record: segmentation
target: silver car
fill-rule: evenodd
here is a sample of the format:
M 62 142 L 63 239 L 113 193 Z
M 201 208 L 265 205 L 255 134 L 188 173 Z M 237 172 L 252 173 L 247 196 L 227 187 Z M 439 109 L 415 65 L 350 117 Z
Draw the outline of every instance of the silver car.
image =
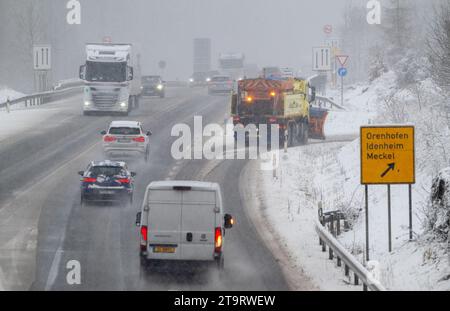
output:
M 145 132 L 141 123 L 136 121 L 113 121 L 110 125 L 108 131 L 102 131 L 103 139 L 103 148 L 105 155 L 122 154 L 134 154 L 132 153 L 143 155 L 147 162 L 149 158 L 149 137 L 153 134 L 149 131 Z
M 211 94 L 215 94 L 219 93 L 224 94 L 230 94 L 233 89 L 234 81 L 228 76 L 215 76 L 211 78 L 211 79 L 208 83 L 208 93 Z

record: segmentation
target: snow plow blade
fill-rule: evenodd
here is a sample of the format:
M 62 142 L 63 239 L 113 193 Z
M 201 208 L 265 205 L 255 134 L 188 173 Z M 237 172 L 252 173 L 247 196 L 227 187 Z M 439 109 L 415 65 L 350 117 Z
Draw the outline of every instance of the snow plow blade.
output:
M 310 123 L 309 134 L 310 138 L 314 139 L 318 139 L 325 140 L 324 126 L 326 119 L 328 115 L 328 110 L 323 108 L 311 107 L 310 110 Z

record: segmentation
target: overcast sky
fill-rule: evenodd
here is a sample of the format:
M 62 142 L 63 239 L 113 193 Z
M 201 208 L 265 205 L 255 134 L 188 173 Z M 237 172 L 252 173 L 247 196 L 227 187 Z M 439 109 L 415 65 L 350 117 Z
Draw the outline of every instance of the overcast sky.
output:
M 346 1 L 324 0 L 195 0 L 137 0 L 127 1 L 95 0 L 95 7 L 86 9 L 86 1 L 81 1 L 83 6 L 83 22 L 89 23 L 89 32 L 81 35 L 88 40 L 101 40 L 101 35 L 109 35 L 117 42 L 132 42 L 141 49 L 144 74 L 156 70 L 158 60 L 166 60 L 168 65 L 166 75 L 170 78 L 185 78 L 192 74 L 193 38 L 200 37 L 209 37 L 212 41 L 213 67 L 217 67 L 217 57 L 220 52 L 244 52 L 248 63 L 257 63 L 260 67 L 268 65 L 288 66 L 308 71 L 311 64 L 311 46 L 323 44 L 324 36 L 322 28 L 326 24 L 338 25 L 342 18 L 342 9 Z M 79 29 L 86 33 L 86 26 Z M 366 5 L 363 0 L 360 5 Z

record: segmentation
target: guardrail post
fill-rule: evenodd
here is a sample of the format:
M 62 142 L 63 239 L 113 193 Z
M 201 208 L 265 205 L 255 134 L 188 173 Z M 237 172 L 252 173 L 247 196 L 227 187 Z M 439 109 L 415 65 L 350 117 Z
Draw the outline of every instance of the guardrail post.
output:
M 334 216 L 332 213 L 330 216 L 330 231 L 333 236 L 335 236 L 334 227 Z
M 322 252 L 326 252 L 326 244 L 323 240 L 322 243 Z
M 10 113 L 10 99 L 8 96 L 6 103 L 6 109 L 7 113 Z
M 363 291 L 368 291 L 368 288 L 366 284 L 363 284 Z
M 330 246 L 329 248 L 329 259 L 332 260 L 333 260 L 334 256 L 333 254 L 333 250 Z
M 337 257 L 337 266 L 340 267 L 342 266 L 341 259 L 340 257 Z
M 345 272 L 345 276 L 347 276 L 348 278 L 349 274 L 349 268 L 347 264 L 345 264 L 345 269 L 344 267 Z
M 337 225 L 336 227 L 337 231 L 337 235 L 338 237 L 341 233 L 341 227 L 340 223 L 341 219 L 341 215 L 339 213 L 337 216 Z

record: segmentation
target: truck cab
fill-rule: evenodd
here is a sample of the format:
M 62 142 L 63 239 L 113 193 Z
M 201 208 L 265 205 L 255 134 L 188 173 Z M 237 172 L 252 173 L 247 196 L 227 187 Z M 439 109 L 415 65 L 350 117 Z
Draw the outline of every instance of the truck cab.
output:
M 133 107 L 137 107 L 141 89 L 139 85 L 140 79 L 136 77 L 134 68 L 131 65 L 131 50 L 132 46 L 129 44 L 87 44 L 86 49 L 87 59 L 85 64 L 80 67 L 80 78 L 85 82 L 83 104 L 83 111 L 84 115 L 96 112 L 100 112 L 119 113 L 126 116 Z M 135 72 L 139 74 L 139 68 Z

